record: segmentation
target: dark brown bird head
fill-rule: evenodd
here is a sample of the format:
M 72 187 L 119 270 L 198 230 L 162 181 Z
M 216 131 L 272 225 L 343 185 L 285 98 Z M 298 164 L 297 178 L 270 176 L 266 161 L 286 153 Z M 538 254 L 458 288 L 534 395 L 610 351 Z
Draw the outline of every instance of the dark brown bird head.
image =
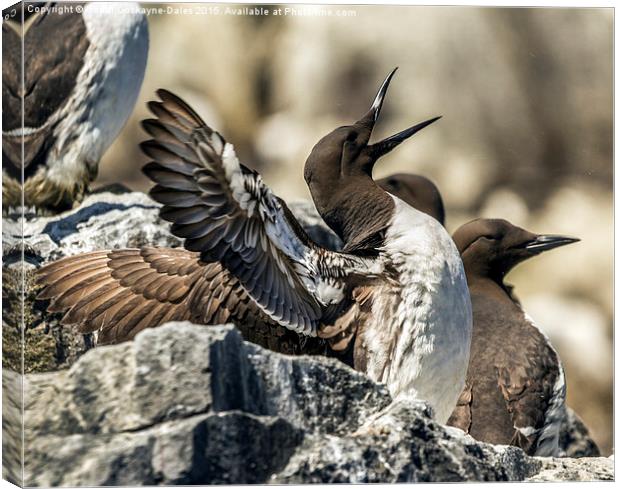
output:
M 516 226 L 503 219 L 477 219 L 463 225 L 454 233 L 453 238 L 461 255 L 469 282 L 473 277 L 485 277 L 490 278 L 502 285 L 503 277 L 517 264 L 527 259 L 549 250 L 580 241 L 576 238 L 556 235 L 538 235 Z
M 314 147 L 305 164 L 304 176 L 318 211 L 331 228 L 346 241 L 346 231 L 347 223 L 343 221 L 348 213 L 338 211 L 338 219 L 332 216 L 334 209 L 349 206 L 351 210 L 364 203 L 355 199 L 365 193 L 364 202 L 384 201 L 387 196 L 372 179 L 372 170 L 377 160 L 388 153 L 401 143 L 425 127 L 436 121 L 439 116 L 413 126 L 378 142 L 371 144 L 370 140 L 373 129 L 378 119 L 389 84 L 396 70 L 395 68 L 383 82 L 368 112 L 360 119 L 351 125 L 339 127 L 321 139 Z
M 443 201 L 440 192 L 434 183 L 427 178 L 420 175 L 400 173 L 376 181 L 383 189 L 399 198 L 416 209 L 429 215 L 434 218 L 443 225 L 445 224 L 445 211 Z

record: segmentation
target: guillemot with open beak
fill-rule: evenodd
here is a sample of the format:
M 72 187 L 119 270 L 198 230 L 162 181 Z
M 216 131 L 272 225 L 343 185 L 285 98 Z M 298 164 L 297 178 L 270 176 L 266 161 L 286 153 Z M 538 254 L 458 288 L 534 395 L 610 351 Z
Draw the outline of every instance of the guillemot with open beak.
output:
M 137 10 L 139 4 L 107 3 L 23 3 L 8 12 L 14 16 L 3 21 L 3 86 L 2 90 L 3 122 L 3 208 L 22 206 L 22 191 L 24 204 L 45 211 L 58 211 L 70 208 L 84 196 L 90 182 L 96 177 L 100 158 L 115 139 L 132 111 L 140 89 L 145 70 L 148 48 L 148 29 L 146 16 Z
M 404 391 L 403 386 L 410 385 L 409 391 L 430 402 L 440 423 L 446 421 L 458 397 L 457 386 L 462 385 L 465 366 L 469 356 L 471 333 L 471 306 L 461 261 L 452 239 L 437 220 L 417 210 L 393 194 L 387 192 L 372 179 L 372 170 L 377 160 L 423 128 L 436 121 L 437 117 L 413 126 L 374 144 L 368 143 L 381 110 L 389 84 L 396 70 L 393 70 L 384 81 L 369 111 L 358 121 L 351 125 L 338 128 L 323 138 L 313 149 L 305 165 L 304 175 L 319 214 L 344 242 L 343 252 L 366 257 L 374 257 L 383 263 L 383 279 L 372 287 L 356 289 L 359 320 L 321 332 L 334 341 L 334 349 L 345 350 L 353 342 L 352 352 L 354 368 L 365 372 L 373 379 L 388 384 L 393 394 Z
M 461 226 L 453 235 L 463 259 L 471 295 L 474 325 L 466 386 L 448 423 L 462 429 L 480 441 L 496 444 L 509 444 L 521 447 L 528 455 L 557 456 L 560 426 L 565 416 L 565 378 L 560 358 L 544 333 L 535 325 L 512 295 L 512 288 L 504 284 L 504 276 L 518 263 L 544 252 L 580 240 L 564 236 L 537 235 L 499 219 L 478 219 Z
M 113 343 L 131 339 L 138 331 L 172 320 L 188 319 L 205 325 L 233 321 L 250 341 L 253 335 L 274 337 L 266 346 L 279 350 L 282 330 L 300 337 L 295 353 L 306 353 L 304 335 L 315 341 L 317 336 L 332 337 L 332 333 L 355 321 L 364 332 L 356 366 L 376 380 L 386 383 L 393 396 L 412 396 L 429 401 L 441 423 L 446 421 L 464 385 L 471 330 L 471 307 L 462 263 L 453 242 L 437 221 L 411 208 L 375 185 L 366 200 L 371 205 L 378 199 L 388 204 L 377 217 L 389 216 L 385 238 L 353 253 L 327 251 L 309 240 L 283 201 L 275 196 L 256 173 L 238 162 L 233 146 L 203 122 L 189 106 L 170 92 L 159 90 L 160 101 L 148 104 L 157 119 L 144 121 L 144 128 L 154 138 L 142 144 L 143 151 L 153 159 L 143 170 L 157 184 L 149 194 L 163 205 L 160 216 L 172 222 L 171 232 L 184 239 L 184 249 L 144 248 L 97 251 L 63 259 L 40 268 L 38 278 L 43 288 L 38 298 L 51 300 L 49 310 L 64 313 L 63 323 L 78 324 L 82 332 L 98 331 L 100 343 Z M 324 153 L 332 164 L 353 170 L 359 163 L 349 144 L 323 151 L 322 146 L 334 147 L 329 136 L 314 147 L 313 154 Z M 346 129 L 335 136 L 343 143 L 352 141 Z M 368 191 L 367 180 L 352 195 Z
M 369 144 L 371 134 L 380 113 L 389 84 L 397 69 L 394 69 L 386 78 L 380 88 L 369 111 L 358 121 L 352 125 L 338 128 L 323 138 L 313 149 L 305 165 L 304 176 L 317 210 L 328 226 L 346 243 L 345 250 L 367 249 L 371 250 L 380 245 L 382 234 L 389 222 L 393 212 L 393 199 L 377 185 L 369 182 L 375 162 L 410 137 L 440 118 L 435 117 L 407 129 L 374 144 Z M 334 161 L 339 157 L 342 161 Z

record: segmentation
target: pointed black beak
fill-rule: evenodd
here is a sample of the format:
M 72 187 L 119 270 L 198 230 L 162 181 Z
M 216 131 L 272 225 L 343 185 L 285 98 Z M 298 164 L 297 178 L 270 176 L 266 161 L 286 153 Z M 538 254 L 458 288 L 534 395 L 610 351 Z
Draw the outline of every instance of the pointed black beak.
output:
M 370 129 L 371 132 L 378 118 L 391 80 L 398 68 L 396 67 L 390 72 L 381 85 L 369 110 L 356 124 L 365 126 Z
M 376 122 L 380 113 L 390 82 L 395 73 L 398 69 L 398 66 L 390 72 L 380 87 L 369 112 L 373 114 L 373 122 Z
M 581 241 L 580 239 L 571 237 L 556 235 L 538 235 L 535 239 L 525 243 L 525 249 L 534 254 L 536 254 L 573 243 Z
M 373 144 L 369 148 L 374 158 L 378 158 L 388 153 L 404 141 L 412 136 L 421 130 L 435 122 L 441 118 L 441 116 L 437 116 L 413 126 L 387 138 L 383 140 Z
M 413 126 L 387 138 L 374 144 L 368 146 L 367 150 L 369 155 L 375 160 L 391 151 L 397 146 L 424 128 L 441 118 L 441 116 L 438 116 Z M 366 143 L 370 138 L 372 131 L 381 111 L 383 104 L 390 82 L 398 68 L 397 66 L 390 72 L 381 85 L 369 110 L 355 125 L 364 127 L 363 133 Z

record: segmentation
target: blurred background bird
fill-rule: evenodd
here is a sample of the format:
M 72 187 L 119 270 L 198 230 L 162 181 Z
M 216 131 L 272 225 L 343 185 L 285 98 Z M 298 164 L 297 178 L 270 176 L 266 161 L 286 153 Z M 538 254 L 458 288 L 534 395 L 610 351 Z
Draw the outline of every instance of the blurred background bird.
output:
M 435 184 L 429 179 L 420 175 L 404 173 L 399 173 L 377 180 L 377 184 L 381 186 L 386 191 L 398 197 L 410 205 L 434 218 L 441 224 L 445 225 L 445 211 L 443 201 L 441 194 Z
M 91 181 L 96 177 L 100 158 L 117 136 L 133 110 L 143 80 L 148 50 L 148 29 L 146 15 L 129 12 L 138 4 L 28 2 L 4 9 L 5 20 L 2 27 L 3 47 L 2 97 L 3 195 L 3 209 L 22 206 L 22 176 L 25 207 L 34 207 L 41 212 L 53 212 L 71 208 L 82 199 Z

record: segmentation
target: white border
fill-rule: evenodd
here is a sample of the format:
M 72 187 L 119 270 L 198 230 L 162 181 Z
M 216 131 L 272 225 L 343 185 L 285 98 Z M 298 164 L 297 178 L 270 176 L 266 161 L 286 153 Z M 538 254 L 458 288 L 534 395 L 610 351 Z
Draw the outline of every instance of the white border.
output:
M 612 8 L 616 7 L 616 2 L 609 0 L 597 0 L 593 2 L 579 1 L 551 1 L 547 0 L 543 2 L 525 1 L 461 1 L 457 0 L 441 1 L 426 0 L 422 2 L 404 1 L 393 1 L 379 0 L 375 1 L 353 0 L 340 0 L 336 2 L 321 0 L 310 1 L 292 0 L 285 2 L 264 2 L 248 0 L 238 0 L 230 3 L 243 4 L 272 4 L 276 3 L 287 4 L 330 5 L 375 5 L 446 6 L 523 7 L 604 8 Z M 615 116 L 618 106 L 618 102 L 615 96 L 616 86 L 616 79 L 617 53 L 615 48 L 618 44 L 618 34 L 614 23 L 614 216 L 617 215 L 618 202 L 615 198 L 615 190 L 619 179 L 615 163 L 615 144 L 618 139 L 618 131 L 615 122 Z M 615 359 L 619 351 L 618 343 L 614 341 L 614 447 L 618 432 L 618 425 L 616 421 L 620 412 L 615 398 L 617 374 Z M 614 305 L 618 304 L 620 295 L 618 291 L 618 278 L 616 272 L 616 264 L 614 258 Z M 489 488 L 500 487 L 500 483 L 467 483 L 467 487 L 474 487 Z M 168 0 L 159 2 L 139 2 L 143 4 L 154 3 L 227 3 L 214 1 L 190 2 L 184 2 L 180 0 Z M 614 219 L 614 255 L 617 255 L 620 232 L 616 227 Z M 587 488 L 610 487 L 609 483 L 597 482 L 587 483 Z M 326 485 L 316 484 L 303 486 L 291 485 L 284 486 L 288 488 L 300 488 L 329 487 Z M 535 487 L 549 487 L 558 488 L 562 486 L 557 483 L 538 483 Z M 12 484 L 4 480 L 0 480 L 0 489 L 16 488 Z M 3 9 L 17 3 L 10 0 L 0 0 L 0 4 Z M 372 488 L 395 488 L 394 484 L 373 484 Z M 413 487 L 413 484 L 399 484 L 398 487 Z M 573 486 L 580 483 L 564 482 Z M 230 488 L 251 486 L 231 486 L 224 486 Z M 615 338 L 615 314 L 614 316 L 614 340 Z M 107 0 L 120 2 L 124 0 Z M 516 482 L 514 484 L 524 484 Z

